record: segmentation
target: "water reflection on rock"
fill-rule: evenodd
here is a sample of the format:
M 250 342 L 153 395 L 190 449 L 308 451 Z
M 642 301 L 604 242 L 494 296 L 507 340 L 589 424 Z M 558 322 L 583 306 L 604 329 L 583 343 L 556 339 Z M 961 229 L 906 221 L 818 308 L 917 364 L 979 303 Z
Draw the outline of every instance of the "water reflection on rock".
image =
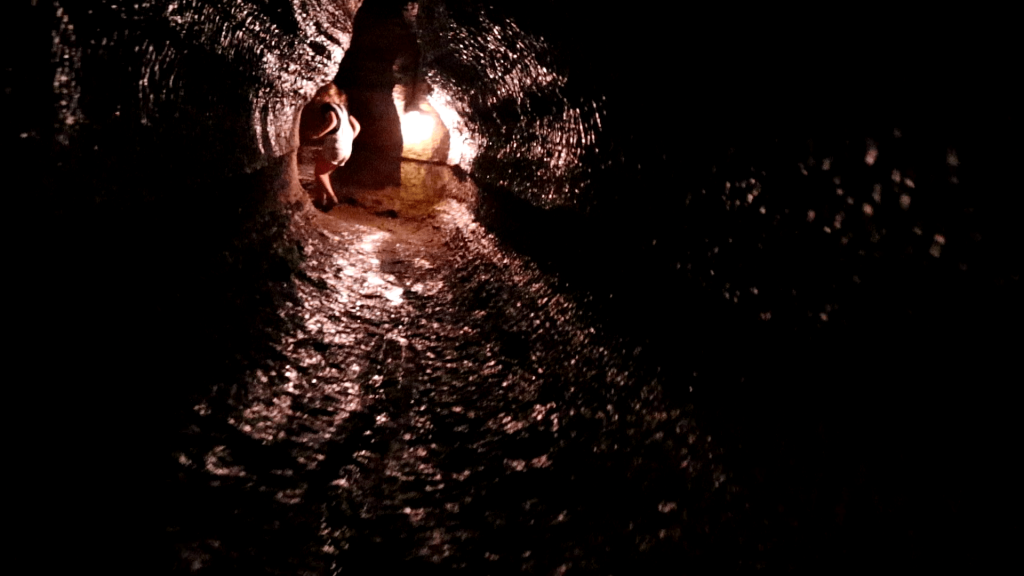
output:
M 200 404 L 180 435 L 174 463 L 178 470 L 176 545 L 183 563 L 220 573 L 285 570 L 281 562 L 299 562 L 294 568 L 318 573 L 332 566 L 359 571 L 403 565 L 480 572 L 532 570 L 546 573 L 563 566 L 624 568 L 645 553 L 672 554 L 680 539 L 700 532 L 683 519 L 699 514 L 720 479 L 711 459 L 711 446 L 694 425 L 689 408 L 663 399 L 659 380 L 621 342 L 603 332 L 528 262 L 497 247 L 463 204 L 449 199 L 420 219 L 381 218 L 352 207 L 309 217 L 304 280 L 295 284 L 300 299 L 280 312 L 299 321 L 295 330 L 278 334 L 277 359 L 249 372 L 244 393 L 218 411 Z
M 864 47 L 860 26 L 845 39 L 825 16 L 813 26 L 792 18 L 792 39 L 774 25 L 651 11 L 548 10 L 545 2 L 424 2 L 419 17 L 433 106 L 449 131 L 448 162 L 471 172 L 483 195 L 442 165 L 406 164 L 384 189 L 355 188 L 329 216 L 294 214 L 277 193 L 301 192 L 303 149 L 295 166 L 294 118 L 312 90 L 331 79 L 348 44 L 355 1 L 110 2 L 35 2 L 31 26 L 43 31 L 13 71 L 15 165 L 42 180 L 37 207 L 59 213 L 37 258 L 38 336 L 20 338 L 59 359 L 39 364 L 46 398 L 30 405 L 31 431 L 65 421 L 60 440 L 36 452 L 61 467 L 44 498 L 70 497 L 58 517 L 104 518 L 127 485 L 158 496 L 169 527 L 168 561 L 181 572 L 240 574 L 408 571 L 632 573 L 653 564 L 833 570 L 878 565 L 894 553 L 906 561 L 972 565 L 1004 535 L 995 519 L 1005 504 L 1012 405 L 1004 381 L 1016 356 L 1020 273 L 1016 148 L 1000 145 L 1013 122 L 989 100 L 1003 94 L 1000 49 L 952 49 L 921 65 L 887 66 L 872 57 L 837 58 L 836 44 Z M 868 51 L 897 60 L 900 40 L 927 47 L 894 17 L 891 38 Z M 134 457 L 148 453 L 164 464 L 160 492 L 141 479 Z M 167 416 L 174 437 L 156 446 L 146 432 L 154 412 Z M 898 103 L 940 102 L 940 116 L 907 114 Z M 93 490 L 68 490 L 69 469 L 92 484 Z M 780 111 L 766 95 L 777 88 L 792 104 Z M 55 445 L 79 460 L 50 456 Z

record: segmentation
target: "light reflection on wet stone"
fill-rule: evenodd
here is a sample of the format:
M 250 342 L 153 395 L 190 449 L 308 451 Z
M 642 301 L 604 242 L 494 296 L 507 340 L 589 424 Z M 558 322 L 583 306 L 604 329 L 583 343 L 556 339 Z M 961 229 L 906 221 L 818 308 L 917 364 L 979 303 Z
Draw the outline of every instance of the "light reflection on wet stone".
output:
M 295 302 L 265 304 L 280 326 L 266 322 L 271 354 L 229 347 L 247 378 L 216 382 L 185 423 L 170 458 L 182 511 L 172 523 L 172 539 L 190 570 L 222 573 L 281 572 L 329 573 L 342 567 L 371 568 L 382 558 L 419 558 L 477 572 L 497 561 L 504 569 L 564 572 L 575 566 L 615 566 L 615 553 L 650 549 L 709 527 L 691 507 L 725 481 L 707 437 L 696 433 L 690 407 L 662 398 L 663 387 L 683 388 L 679 382 L 659 381 L 650 366 L 601 330 L 523 258 L 502 251 L 457 202 L 428 217 L 436 198 L 427 198 L 413 222 L 369 218 L 301 233 L 306 265 L 282 290 L 295 292 Z M 611 166 L 627 165 L 629 206 L 656 200 L 632 215 L 642 232 L 618 233 L 620 206 L 609 203 L 614 240 L 592 249 L 621 255 L 595 267 L 605 276 L 627 269 L 624 282 L 592 298 L 616 302 L 657 301 L 656 316 L 684 299 L 652 271 L 663 264 L 738 312 L 774 326 L 811 330 L 858 325 L 872 341 L 886 331 L 857 318 L 877 307 L 879 320 L 890 315 L 885 291 L 866 301 L 853 284 L 874 290 L 892 263 L 926 264 L 930 270 L 979 268 L 978 233 L 953 212 L 974 210 L 972 190 L 938 186 L 892 138 L 853 131 L 846 145 L 819 141 L 806 156 L 797 143 L 771 161 L 773 144 L 752 160 L 722 166 L 703 189 L 693 179 L 681 193 L 675 169 L 686 160 L 676 151 L 625 143 L 633 132 L 608 137 L 603 96 L 576 93 L 543 39 L 481 7 L 450 18 L 436 4 L 433 11 L 421 17 L 436 107 L 469 151 L 448 156 L 468 170 L 479 151 L 474 177 L 542 207 L 580 204 L 590 177 Z M 55 2 L 53 61 L 58 142 L 65 146 L 83 119 L 99 127 L 124 112 L 137 113 L 139 124 L 182 137 L 198 155 L 230 173 L 248 173 L 291 150 L 290 129 L 300 102 L 333 74 L 350 34 L 354 2 L 242 0 L 216 3 L 187 1 L 103 6 L 94 14 L 69 2 Z M 139 83 L 106 99 L 93 83 L 88 117 L 80 107 L 81 88 L 99 69 Z M 942 149 L 942 181 L 958 185 L 960 155 L 952 146 Z M 614 248 L 640 233 L 639 243 L 659 258 Z M 732 363 L 729 336 L 716 343 L 723 364 Z M 585 553 L 572 540 L 582 534 L 596 535 Z M 686 210 L 661 197 L 666 189 L 684 199 Z M 638 259 L 647 263 L 642 275 L 623 265 Z M 243 291 L 223 300 L 242 308 Z M 967 281 L 949 274 L 924 277 Z
M 452 568 L 496 562 L 516 571 L 527 566 L 549 571 L 571 559 L 575 534 L 587 532 L 602 508 L 606 482 L 625 490 L 628 502 L 647 502 L 633 518 L 634 527 L 604 526 L 601 533 L 621 546 L 645 548 L 678 536 L 685 506 L 659 511 L 658 502 L 679 500 L 678 486 L 704 483 L 709 491 L 717 483 L 706 444 L 684 408 L 664 404 L 657 384 L 614 339 L 594 330 L 582 312 L 527 261 L 498 247 L 462 204 L 447 199 L 423 220 L 347 219 L 344 214 L 316 215 L 305 242 L 307 280 L 296 283 L 301 303 L 283 313 L 302 317 L 295 332 L 281 335 L 273 365 L 252 372 L 243 399 L 233 404 L 226 421 L 258 445 L 237 452 L 227 444 L 210 453 L 206 470 L 182 466 L 188 482 L 210 482 L 217 495 L 243 486 L 220 482 L 227 474 L 260 491 L 267 481 L 262 452 L 276 453 L 288 475 L 274 474 L 270 496 L 277 505 L 303 510 L 318 527 L 318 553 L 304 561 L 342 566 L 369 566 L 382 550 Z M 608 465 L 622 458 L 647 462 L 629 470 Z M 201 428 L 226 415 L 196 413 Z M 182 541 L 182 554 L 188 557 L 191 544 Z M 495 557 L 487 560 L 479 548 L 490 549 Z
M 543 39 L 521 30 L 513 20 L 492 21 L 485 12 L 467 12 L 465 6 L 451 6 L 457 13 L 452 15 L 440 4 L 430 3 L 430 10 L 421 10 L 418 20 L 426 58 L 444 64 L 430 69 L 428 80 L 440 88 L 439 99 L 470 127 L 472 149 L 479 151 L 474 167 L 474 175 L 487 184 L 511 189 L 534 204 L 547 207 L 575 205 L 591 174 L 583 162 L 584 155 L 596 151 L 593 147 L 601 130 L 602 106 L 596 101 L 572 95 L 566 88 L 567 76 L 556 67 L 554 55 Z M 475 87 L 469 94 L 463 89 L 467 84 Z M 457 94 L 463 97 L 453 101 L 447 94 Z

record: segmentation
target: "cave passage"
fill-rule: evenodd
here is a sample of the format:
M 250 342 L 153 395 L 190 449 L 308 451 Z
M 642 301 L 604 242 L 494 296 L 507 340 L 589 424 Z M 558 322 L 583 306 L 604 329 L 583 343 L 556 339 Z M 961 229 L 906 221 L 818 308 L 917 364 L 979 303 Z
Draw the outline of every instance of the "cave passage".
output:
M 617 551 L 700 534 L 681 523 L 681 513 L 702 514 L 700 501 L 686 502 L 673 486 L 692 485 L 703 495 L 724 479 L 707 457 L 713 450 L 688 413 L 661 396 L 655 376 L 637 354 L 618 355 L 628 344 L 595 329 L 588 314 L 529 261 L 501 247 L 500 240 L 477 224 L 473 211 L 480 193 L 472 183 L 458 179 L 448 165 L 450 136 L 427 99 L 404 106 L 409 87 L 395 89 L 393 46 L 386 29 L 364 44 L 360 34 L 395 25 L 396 12 L 364 20 L 366 4 L 355 19 L 353 42 L 338 76 L 363 127 L 349 163 L 337 169 L 335 183 L 342 203 L 324 214 L 304 212 L 299 230 L 303 252 L 295 298 L 279 312 L 300 321 L 265 343 L 275 352 L 243 375 L 244 392 L 217 403 L 215 394 L 200 397 L 181 422 L 172 455 L 178 466 L 170 526 L 179 572 L 210 573 L 301 570 L 404 570 L 411 561 L 427 571 L 482 573 L 497 565 L 547 572 L 602 565 L 625 571 L 634 555 Z M 299 184 L 311 187 L 316 145 L 298 148 Z M 650 458 L 625 477 L 605 472 L 610 465 L 645 454 Z M 578 541 L 578 535 L 595 529 L 605 543 L 596 551 Z M 400 109 L 410 121 L 401 127 L 409 138 L 397 139 Z M 622 495 L 613 503 L 605 498 L 609 491 Z
M 32 2 L 4 79 L 15 114 L 4 134 L 17 170 L 34 176 L 29 223 L 9 270 L 28 287 L 19 336 L 31 377 L 17 387 L 18 431 L 29 447 L 10 459 L 40 507 L 26 523 L 42 558 L 101 559 L 106 572 L 200 574 L 338 574 L 378 572 L 444 574 L 662 574 L 752 571 L 846 573 L 878 568 L 983 570 L 1013 548 L 999 521 L 1012 500 L 1012 376 L 1019 351 L 1021 240 L 1016 150 L 1004 142 L 1020 119 L 1009 104 L 1005 36 L 971 43 L 969 17 L 922 28 L 922 15 L 758 14 L 690 7 L 602 9 L 581 2 L 274 0 L 104 2 Z M 299 138 L 301 113 L 318 88 L 334 81 L 362 126 L 349 161 L 330 175 L 340 203 L 321 213 L 309 203 L 320 148 Z

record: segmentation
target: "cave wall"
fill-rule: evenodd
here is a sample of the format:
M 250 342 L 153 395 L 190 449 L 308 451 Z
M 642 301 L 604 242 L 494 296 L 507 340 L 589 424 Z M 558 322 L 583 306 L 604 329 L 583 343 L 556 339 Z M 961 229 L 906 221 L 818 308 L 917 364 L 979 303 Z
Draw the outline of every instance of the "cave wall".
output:
M 967 453 L 984 462 L 966 489 L 954 485 L 971 471 L 936 482 L 914 468 L 905 483 L 929 482 L 911 511 L 930 512 L 932 497 L 979 491 L 1009 453 L 999 442 L 1012 420 L 1002 394 L 1017 342 L 1002 335 L 1020 319 L 1017 149 L 1011 145 L 1021 120 L 1010 99 L 1009 35 L 996 15 L 947 15 L 936 25 L 925 12 L 845 14 L 839 9 L 807 15 L 643 6 L 597 10 L 585 2 L 528 2 L 422 2 L 419 23 L 429 80 L 444 90 L 483 148 L 471 172 L 485 190 L 483 221 L 510 243 L 594 294 L 592 307 L 626 330 L 652 335 L 645 345 L 665 355 L 665 377 L 694 382 L 711 423 L 745 421 L 734 434 L 769 471 L 780 446 L 834 417 L 840 444 L 883 448 L 881 462 L 902 462 L 905 451 L 886 434 L 895 433 L 918 459 L 942 463 Z M 274 307 L 302 255 L 288 236 L 277 192 L 294 189 L 294 119 L 302 102 L 333 75 L 348 43 L 355 4 L 327 0 L 145 1 L 59 1 L 20 3 L 4 54 L 16 55 L 6 67 L 8 162 L 31 179 L 14 214 L 35 228 L 14 245 L 34 263 L 11 268 L 33 291 L 22 345 L 46 358 L 32 384 L 46 395 L 33 417 L 65 423 L 63 437 L 36 456 L 76 470 L 99 469 L 87 514 L 60 516 L 99 517 L 116 486 L 104 486 L 103 476 L 137 478 L 125 429 L 144 442 L 152 414 L 212 381 L 229 381 L 220 359 L 260 338 L 228 329 Z M 912 431 L 862 423 L 864 413 Z M 771 431 L 775 420 L 793 421 L 791 436 Z M 50 475 L 57 494 L 66 493 L 64 473 Z M 676 364 L 679 349 L 699 359 Z M 875 455 L 880 484 L 890 480 Z M 128 397 L 136 410 L 115 409 Z M 879 160 L 863 162 L 873 146 Z
M 283 322 L 275 308 L 290 297 L 290 278 L 302 259 L 301 247 L 288 233 L 294 217 L 283 197 L 298 190 L 295 171 L 296 117 L 306 99 L 333 76 L 347 46 L 357 2 L 256 0 L 235 2 L 171 1 L 20 1 L 5 23 L 4 91 L 9 112 L 3 131 L 6 177 L 12 183 L 13 255 L 10 266 L 20 278 L 13 315 L 19 342 L 13 350 L 33 371 L 11 402 L 38 407 L 13 419 L 25 438 L 15 450 L 28 497 L 39 512 L 19 521 L 28 535 L 51 529 L 57 517 L 66 537 L 54 548 L 37 539 L 26 544 L 55 561 L 73 563 L 112 542 L 125 543 L 103 571 L 136 573 L 152 535 L 146 531 L 161 505 L 161 489 L 151 472 L 176 410 L 186 408 L 192 397 L 238 377 L 227 361 L 237 353 L 268 354 L 265 333 Z M 67 470 L 96 470 L 80 477 L 73 492 L 63 484 Z
M 660 182 L 693 165 L 704 171 L 738 134 L 846 129 L 850 132 L 875 132 L 912 124 L 953 141 L 967 132 L 997 134 L 994 124 L 1008 121 L 1007 36 L 994 29 L 980 42 L 971 41 L 971 31 L 992 23 L 983 15 L 942 16 L 934 26 L 921 26 L 921 15 L 911 10 L 849 15 L 839 8 L 803 15 L 787 12 L 740 12 L 714 7 L 641 7 L 635 10 L 599 10 L 577 1 L 475 2 L 429 0 L 421 3 L 417 20 L 428 79 L 442 90 L 481 148 L 474 176 L 482 183 L 508 189 L 535 206 L 589 209 L 618 197 L 637 180 Z M 47 156 L 95 147 L 105 157 L 120 139 L 142 138 L 137 150 L 159 147 L 148 155 L 160 165 L 180 162 L 188 171 L 232 174 L 256 170 L 293 149 L 292 129 L 297 108 L 336 68 L 349 41 L 357 1 L 297 0 L 242 0 L 224 3 L 148 1 L 126 4 L 98 1 L 30 3 L 23 31 L 5 36 L 26 64 L 10 66 L 14 103 L 27 112 L 11 131 L 19 148 L 37 147 Z M 112 144 L 89 141 L 109 132 Z M 62 162 L 49 156 L 40 166 Z
M 23 144 L 34 145 L 45 152 L 51 165 L 75 164 L 63 180 L 49 183 L 68 201 L 101 200 L 114 196 L 130 201 L 141 196 L 174 196 L 174 191 L 157 189 L 152 177 L 175 180 L 177 184 L 250 173 L 272 166 L 271 172 L 281 169 L 280 160 L 294 152 L 298 144 L 294 133 L 298 111 L 318 87 L 331 79 L 351 38 L 351 21 L 360 2 L 254 0 L 225 3 L 190 1 L 117 4 L 103 1 L 38 3 L 30 8 L 33 22 L 52 37 L 48 66 L 53 78 L 53 94 L 43 99 L 19 86 L 30 112 L 21 129 Z M 120 162 L 99 174 L 83 175 L 90 165 L 108 164 L 112 157 Z M 92 179 L 89 189 L 73 184 Z

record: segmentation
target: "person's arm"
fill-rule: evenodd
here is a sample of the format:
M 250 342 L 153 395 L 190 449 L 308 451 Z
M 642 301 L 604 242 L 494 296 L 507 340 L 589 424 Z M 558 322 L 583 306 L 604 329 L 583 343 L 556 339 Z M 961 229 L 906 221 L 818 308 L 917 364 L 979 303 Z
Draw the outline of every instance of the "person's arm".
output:
M 349 114 L 349 122 L 353 129 L 353 139 L 358 137 L 359 133 L 361 129 L 361 125 L 360 124 L 355 117 Z
M 328 105 L 323 105 L 323 113 L 328 122 L 326 128 L 312 136 L 313 139 L 318 139 L 322 138 L 338 127 L 340 120 L 336 112 L 334 112 L 333 108 Z

